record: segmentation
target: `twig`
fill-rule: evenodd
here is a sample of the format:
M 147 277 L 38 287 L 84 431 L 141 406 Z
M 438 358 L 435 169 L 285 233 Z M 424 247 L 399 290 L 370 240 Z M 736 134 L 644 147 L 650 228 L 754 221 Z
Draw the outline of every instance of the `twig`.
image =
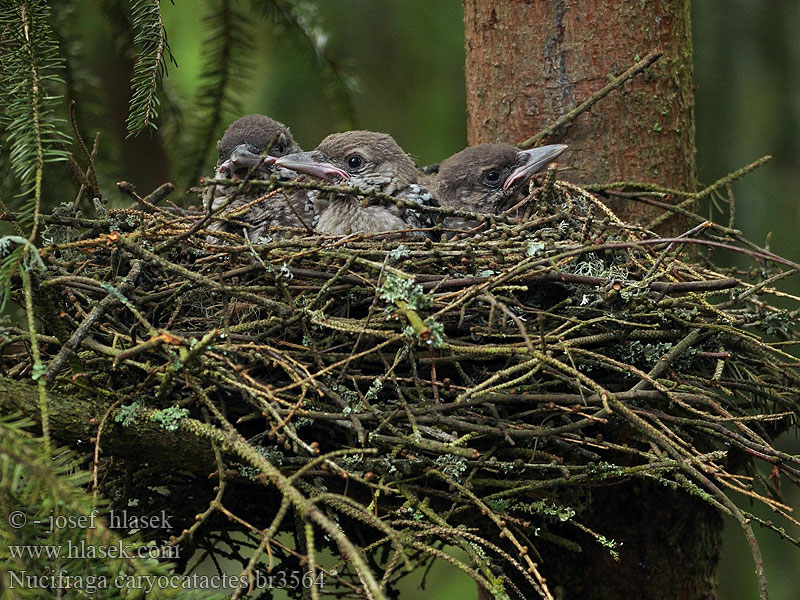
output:
M 51 361 L 44 376 L 44 382 L 49 385 L 61 369 L 66 360 L 72 356 L 85 337 L 89 334 L 91 329 L 109 308 L 120 301 L 119 295 L 124 296 L 134 286 L 142 268 L 142 261 L 134 260 L 131 264 L 130 272 L 121 282 L 117 290 L 118 294 L 110 293 L 95 306 L 83 322 L 75 331 L 68 341 L 64 344 L 59 352 Z
M 551 136 L 561 128 L 594 105 L 594 104 L 637 74 L 645 70 L 661 57 L 662 53 L 658 51 L 652 51 L 646 56 L 592 95 L 572 110 L 560 117 L 553 123 L 530 138 L 520 143 L 518 147 L 522 149 L 530 148 L 545 137 Z

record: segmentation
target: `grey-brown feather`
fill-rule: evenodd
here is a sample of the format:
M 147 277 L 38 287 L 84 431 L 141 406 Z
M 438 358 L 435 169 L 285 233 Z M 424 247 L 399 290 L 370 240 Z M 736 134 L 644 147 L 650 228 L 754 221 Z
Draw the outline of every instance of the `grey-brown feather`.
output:
M 498 214 L 509 208 L 521 199 L 527 186 L 515 186 L 507 190 L 503 190 L 503 183 L 512 171 L 520 165 L 519 150 L 508 144 L 482 144 L 467 148 L 442 162 L 437 173 L 432 176 L 432 188 L 441 205 L 484 214 Z M 465 229 L 475 227 L 480 222 L 463 217 L 447 217 L 444 221 L 444 226 L 448 228 Z M 496 171 L 500 174 L 496 182 L 491 182 L 486 178 L 490 171 Z
M 234 148 L 243 143 L 251 145 L 255 153 L 262 154 L 271 143 L 270 155 L 279 156 L 300 151 L 300 147 L 296 144 L 288 127 L 281 123 L 264 115 L 252 114 L 240 118 L 235 121 L 227 128 L 222 137 L 217 143 L 219 159 L 217 163 L 217 169 L 230 155 Z
M 288 192 L 284 190 L 269 191 L 262 187 L 237 191 L 239 186 L 217 186 L 210 198 L 203 199 L 207 207 L 209 200 L 211 211 L 218 211 L 225 206 L 219 216 L 223 216 L 250 204 L 244 213 L 233 218 L 246 226 L 220 220 L 213 221 L 209 228 L 213 231 L 223 231 L 240 235 L 246 234 L 249 240 L 254 243 L 267 234 L 271 228 L 310 228 L 315 219 L 313 204 L 305 191 L 295 190 Z M 269 155 L 277 157 L 300 151 L 299 145 L 295 142 L 289 129 L 281 123 L 263 115 L 254 114 L 243 117 L 231 124 L 217 144 L 219 156 L 215 169 L 215 176 L 224 177 L 219 168 L 230 158 L 234 149 L 245 144 L 250 152 L 260 155 L 269 147 Z M 253 174 L 253 178 L 264 179 L 274 175 L 280 180 L 292 180 L 297 176 L 294 172 L 271 165 L 263 165 Z M 245 177 L 247 172 L 232 174 L 238 177 Z M 273 234 L 279 238 L 283 233 L 279 231 Z
M 346 184 L 363 190 L 382 193 L 424 204 L 437 205 L 435 198 L 418 184 L 418 172 L 412 160 L 389 134 L 365 131 L 351 131 L 330 135 L 321 142 L 315 151 L 321 161 L 330 163 L 348 172 L 350 178 Z M 319 231 L 340 235 L 363 232 L 368 233 L 432 227 L 434 223 L 428 214 L 409 207 L 401 207 L 391 204 L 374 204 L 363 206 L 362 197 L 332 192 L 313 192 L 314 203 L 319 215 L 316 227 Z M 425 232 L 412 231 L 400 236 L 425 238 L 430 236 Z M 354 168 L 349 161 L 355 156 L 360 157 L 364 165 Z

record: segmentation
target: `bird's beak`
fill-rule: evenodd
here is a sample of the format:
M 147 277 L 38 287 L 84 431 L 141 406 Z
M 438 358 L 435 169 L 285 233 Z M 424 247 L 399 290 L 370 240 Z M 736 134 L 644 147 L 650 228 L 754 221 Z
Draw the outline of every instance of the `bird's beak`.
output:
M 503 189 L 506 190 L 518 182 L 527 180 L 536 173 L 542 170 L 564 152 L 568 146 L 561 144 L 549 145 L 518 152 L 519 161 L 521 165 L 515 169 L 504 182 Z
M 265 165 L 271 165 L 276 161 L 275 157 L 269 156 L 263 157 L 248 150 L 246 145 L 242 144 L 234 148 L 229 159 L 225 161 L 219 166 L 218 171 L 223 174 L 227 171 L 228 174 L 237 174 L 249 171 L 255 167 L 261 167 Z
M 349 179 L 349 174 L 345 171 L 328 162 L 324 162 L 320 160 L 321 156 L 318 152 L 312 151 L 310 152 L 301 152 L 287 155 L 280 157 L 275 161 L 275 165 L 300 173 L 305 174 L 328 181 L 338 178 L 345 180 Z

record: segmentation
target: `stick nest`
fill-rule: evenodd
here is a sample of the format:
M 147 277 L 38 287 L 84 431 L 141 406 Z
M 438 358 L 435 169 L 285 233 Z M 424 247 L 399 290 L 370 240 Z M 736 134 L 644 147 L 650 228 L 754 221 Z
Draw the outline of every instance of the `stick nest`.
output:
M 173 542 L 215 553 L 235 528 L 249 541 L 225 556 L 240 559 L 248 575 L 272 565 L 299 565 L 326 576 L 325 584 L 351 596 L 382 597 L 406 572 L 441 557 L 490 589 L 516 597 L 552 597 L 538 568 L 552 543 L 570 549 L 602 543 L 612 555 L 625 550 L 581 522 L 589 487 L 642 478 L 693 494 L 749 529 L 750 515 L 731 501 L 734 490 L 766 505 L 796 524 L 780 500 L 779 481 L 797 482 L 799 459 L 776 450 L 772 439 L 795 424 L 800 385 L 797 359 L 787 352 L 797 340 L 797 314 L 772 305 L 798 300 L 771 288 L 788 263 L 743 241 L 735 231 L 688 216 L 695 226 L 680 238 L 666 239 L 617 219 L 598 195 L 552 178 L 536 186 L 517 213 L 484 220 L 478 230 L 441 243 L 388 240 L 363 235 L 340 239 L 299 232 L 252 246 L 234 235 L 213 246 L 205 228 L 213 216 L 139 202 L 140 209 L 110 210 L 92 220 L 58 212 L 44 219 L 43 245 L 28 267 L 39 335 L 12 326 L 4 329 L 2 367 L 7 377 L 44 379 L 54 392 L 96 397 L 104 409 L 116 402 L 104 436 L 147 419 L 162 423 L 165 437 L 180 429 L 193 435 L 199 448 L 213 449 L 218 464 L 186 469 L 135 471 L 131 457 L 99 464 L 108 491 L 123 487 L 126 503 L 136 497 L 143 513 L 167 507 L 177 520 Z M 719 252 L 744 254 L 753 268 L 725 271 L 710 265 Z M 154 493 L 154 485 L 180 495 L 182 508 L 167 496 Z M 460 559 L 444 554 L 444 546 L 463 549 Z M 772 472 L 748 467 L 755 458 Z M 314 524 L 300 527 L 291 512 Z M 22 284 L 14 297 L 25 307 Z

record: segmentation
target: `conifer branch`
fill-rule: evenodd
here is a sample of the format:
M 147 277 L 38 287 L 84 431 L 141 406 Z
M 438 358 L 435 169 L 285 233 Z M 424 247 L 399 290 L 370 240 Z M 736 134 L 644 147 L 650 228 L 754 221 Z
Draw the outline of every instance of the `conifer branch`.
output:
M 31 227 L 30 240 L 36 236 L 41 199 L 44 163 L 65 160 L 69 155 L 63 145 L 70 143 L 70 138 L 56 127 L 64 121 L 53 118 L 53 111 L 60 97 L 46 88 L 63 83 L 59 75 L 63 68 L 54 35 L 47 21 L 50 11 L 45 0 L 31 0 L 16 2 L 5 0 L 0 5 L 0 25 L 5 37 L 3 52 L 0 56 L 0 100 L 5 108 L 3 119 L 11 169 L 19 182 L 18 195 L 21 199 L 21 228 Z
M 162 79 L 166 72 L 165 60 L 167 56 L 176 64 L 168 44 L 165 29 L 163 25 L 159 0 L 135 0 L 132 10 L 132 23 L 135 33 L 134 41 L 137 51 L 137 58 L 131 83 L 132 92 L 129 115 L 127 121 L 129 136 L 134 135 L 147 128 L 158 129 L 155 121 L 158 115 L 159 100 L 157 94 Z
M 253 0 L 253 7 L 273 19 L 276 25 L 284 27 L 287 33 L 295 38 L 300 49 L 310 54 L 320 71 L 324 91 L 335 103 L 346 121 L 345 126 L 352 128 L 358 127 L 353 98 L 355 83 L 342 66 L 327 48 L 328 35 L 319 20 L 316 5 L 311 2 L 278 0 Z
M 104 501 L 98 505 L 83 489 L 92 479 L 86 471 L 77 468 L 78 455 L 69 449 L 59 448 L 50 456 L 42 448 L 41 442 L 29 433 L 34 421 L 18 414 L 0 416 L 0 454 L 4 459 L 0 465 L 0 506 L 15 508 L 5 516 L 10 526 L 0 527 L 0 541 L 6 551 L 0 554 L 0 569 L 7 584 L 9 576 L 27 578 L 34 577 L 39 581 L 53 580 L 61 592 L 70 581 L 95 582 L 101 590 L 103 580 L 114 590 L 114 582 L 136 581 L 128 577 L 154 578 L 167 577 L 171 574 L 168 566 L 153 560 L 143 560 L 128 556 L 115 557 L 102 551 L 124 544 L 126 548 L 134 548 L 142 544 L 137 535 L 124 538 L 115 530 L 109 527 L 102 513 L 108 508 Z M 24 562 L 9 553 L 8 548 L 35 547 L 43 548 L 43 539 L 53 548 L 84 548 L 86 552 L 69 560 L 69 574 L 53 570 L 53 558 L 47 553 L 27 555 Z M 200 598 L 200 592 L 165 589 L 158 597 Z M 25 594 L 17 597 L 41 597 L 44 588 L 31 595 Z M 60 520 L 76 524 L 70 527 L 57 527 Z
M 252 49 L 249 39 L 251 31 L 247 26 L 249 18 L 236 8 L 235 0 L 212 0 L 205 3 L 207 11 L 203 19 L 207 32 L 203 45 L 203 64 L 200 76 L 201 82 L 196 97 L 195 126 L 185 153 L 189 158 L 186 168 L 181 171 L 188 174 L 187 185 L 197 181 L 203 174 L 206 159 L 214 144 L 226 109 L 235 114 L 240 114 L 242 109 L 239 101 L 242 91 L 246 87 L 251 65 L 247 58 Z

